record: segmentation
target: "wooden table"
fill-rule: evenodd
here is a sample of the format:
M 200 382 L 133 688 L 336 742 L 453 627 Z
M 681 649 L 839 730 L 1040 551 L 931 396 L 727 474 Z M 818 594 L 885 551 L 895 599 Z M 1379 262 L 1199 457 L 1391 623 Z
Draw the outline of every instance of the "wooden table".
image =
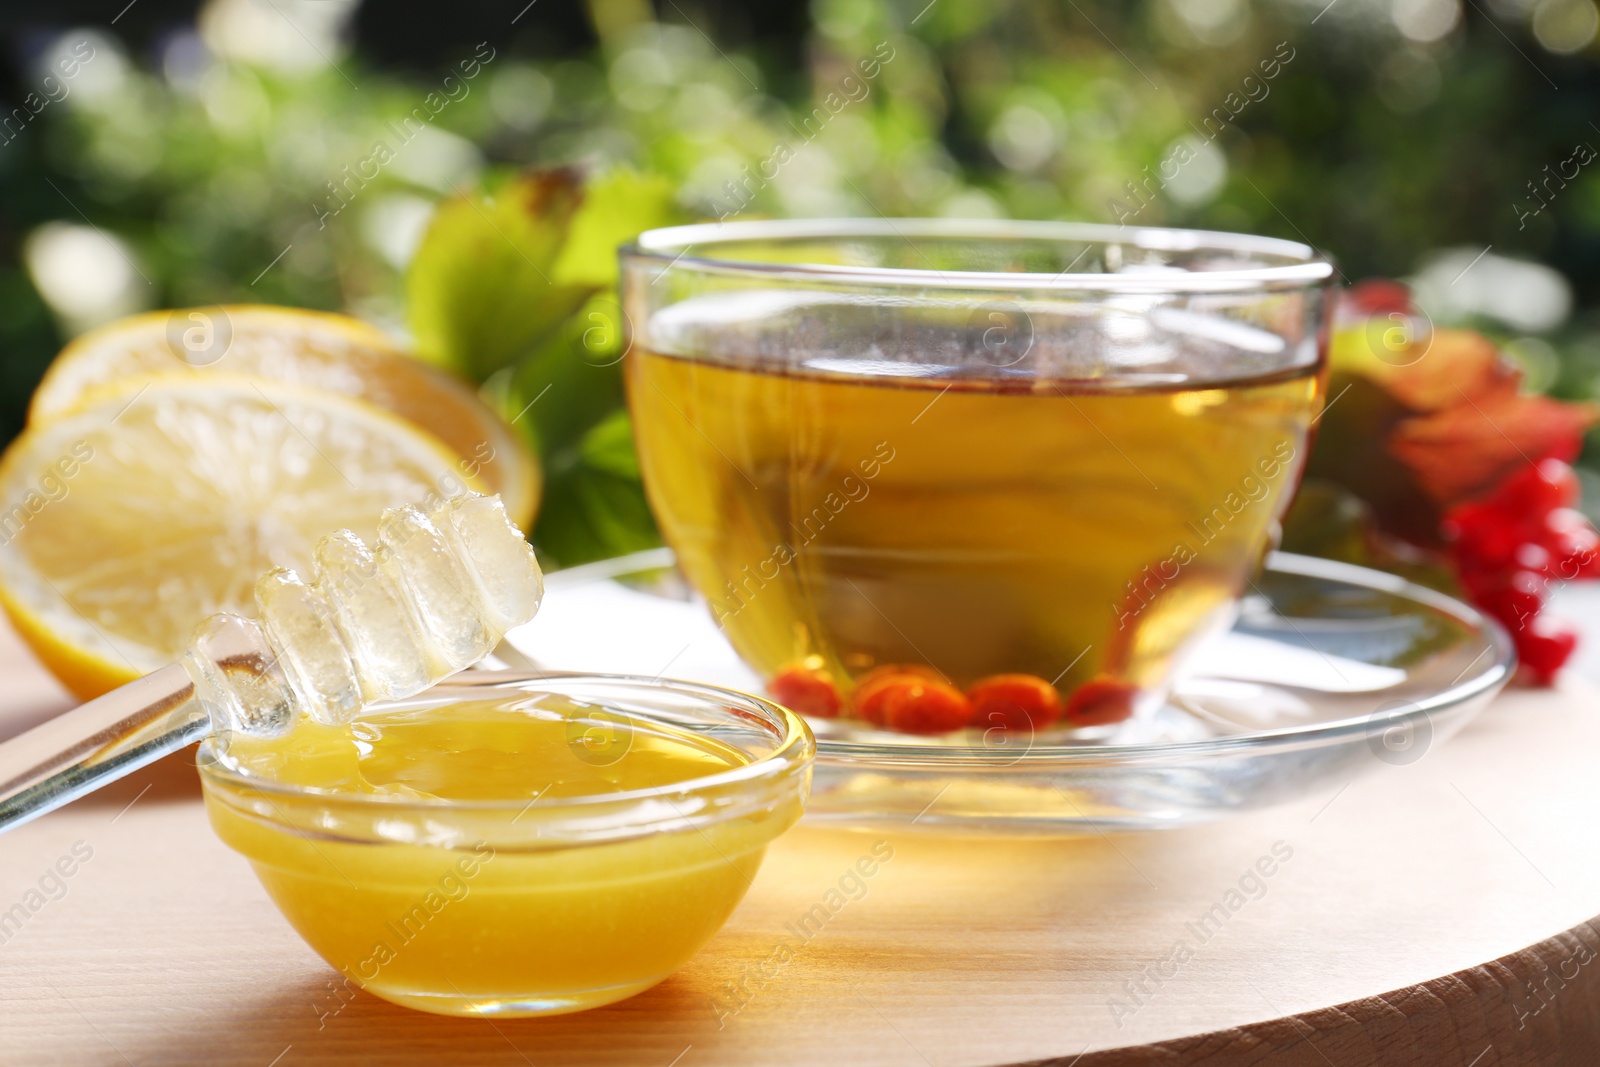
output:
M 585 1014 L 529 1021 L 452 1020 L 406 1011 L 364 994 L 338 996 L 332 973 L 281 920 L 245 865 L 209 833 L 187 755 L 0 838 L 0 913 L 24 902 L 21 928 L 0 933 L 0 1064 L 194 1064 L 266 1067 L 343 1063 L 726 1065 L 765 1064 L 973 1065 L 1186 1062 L 1293 1065 L 1589 1063 L 1600 1057 L 1600 774 L 1600 691 L 1572 677 L 1557 692 L 1508 694 L 1458 737 L 1405 767 L 1383 765 L 1335 792 L 1216 826 L 1162 834 L 1051 840 L 879 835 L 800 828 L 779 841 L 730 925 L 684 971 L 636 999 Z M 0 630 L 0 735 L 67 706 L 68 698 Z M 785 928 L 820 902 L 852 864 L 886 836 L 895 856 L 806 943 Z M 766 965 L 780 941 L 794 951 L 786 966 Z M 49 877 L 64 856 L 71 877 Z

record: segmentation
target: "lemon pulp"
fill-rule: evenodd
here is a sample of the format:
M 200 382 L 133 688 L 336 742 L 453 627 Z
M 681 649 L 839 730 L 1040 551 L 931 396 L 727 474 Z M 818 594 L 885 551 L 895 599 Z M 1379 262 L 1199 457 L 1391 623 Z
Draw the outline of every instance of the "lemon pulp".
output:
M 552 693 L 369 715 L 344 728 L 302 723 L 280 739 L 235 739 L 221 758 L 247 776 L 318 791 L 314 794 L 254 796 L 247 787 L 207 776 L 207 800 L 213 826 L 226 843 L 249 858 L 272 899 L 304 939 L 350 982 L 396 1003 L 448 1014 L 534 1015 L 578 1010 L 628 997 L 667 977 L 717 931 L 742 897 L 769 841 L 799 817 L 798 799 L 724 821 L 589 842 L 542 832 L 561 803 L 677 784 L 746 765 L 746 754 L 709 737 L 613 713 Z M 337 826 L 343 801 L 376 833 L 348 840 Z M 656 801 L 690 815 L 704 806 L 692 796 L 668 793 Z M 614 829 L 617 815 L 594 818 Z

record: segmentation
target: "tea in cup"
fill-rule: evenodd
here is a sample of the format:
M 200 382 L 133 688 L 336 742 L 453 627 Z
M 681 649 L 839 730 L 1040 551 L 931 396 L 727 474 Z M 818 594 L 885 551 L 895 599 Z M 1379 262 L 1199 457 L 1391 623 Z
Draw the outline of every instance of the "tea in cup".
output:
M 1208 635 L 1228 626 L 1298 484 L 1324 389 L 1329 263 L 1304 246 L 1256 237 L 1040 223 L 864 220 L 739 223 L 651 231 L 624 255 L 624 304 L 633 330 L 625 377 L 646 490 L 667 541 L 737 651 L 797 711 L 911 733 L 943 735 L 960 728 L 1102 726 L 1161 704 L 1177 665 Z

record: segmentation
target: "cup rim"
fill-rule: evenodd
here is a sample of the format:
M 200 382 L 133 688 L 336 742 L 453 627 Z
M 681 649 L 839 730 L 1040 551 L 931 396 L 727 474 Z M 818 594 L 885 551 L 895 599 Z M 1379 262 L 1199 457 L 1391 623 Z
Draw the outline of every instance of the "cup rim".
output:
M 1296 289 L 1328 283 L 1337 271 L 1332 259 L 1308 244 L 1277 238 L 1203 230 L 1054 221 L 882 217 L 878 218 L 757 220 L 689 224 L 646 231 L 620 249 L 621 260 L 663 264 L 662 270 L 683 269 L 715 274 L 853 285 L 993 291 L 1043 290 L 1106 293 L 1209 293 Z M 879 237 L 915 237 L 1003 241 L 1070 241 L 1103 245 L 1122 244 L 1157 251 L 1202 251 L 1249 253 L 1285 260 L 1280 264 L 1238 270 L 1102 273 L 1064 271 L 1056 274 L 766 262 L 720 258 L 714 247 L 741 241 Z M 710 251 L 691 255 L 697 244 Z
M 378 702 L 363 713 L 415 706 L 458 694 L 460 699 L 483 699 L 488 692 L 560 692 L 586 684 L 654 692 L 669 691 L 755 719 L 775 734 L 775 746 L 769 754 L 728 770 L 649 788 L 544 799 L 468 800 L 379 796 L 288 783 L 243 773 L 217 754 L 215 737 L 205 738 L 196 759 L 202 777 L 211 787 L 296 801 L 321 802 L 344 809 L 386 813 L 417 812 L 429 817 L 447 814 L 482 816 L 525 813 L 540 816 L 530 822 L 547 823 L 565 816 L 588 818 L 605 811 L 635 808 L 668 798 L 681 799 L 715 794 L 728 788 L 750 793 L 760 807 L 767 792 L 759 787 L 773 787 L 807 770 L 815 757 L 815 738 L 802 717 L 766 698 L 723 687 L 684 680 L 607 673 L 481 670 L 463 672 L 407 700 Z M 717 820 L 743 814 L 747 805 L 717 805 Z M 637 828 L 651 829 L 646 818 Z M 649 715 L 630 712 L 641 719 Z

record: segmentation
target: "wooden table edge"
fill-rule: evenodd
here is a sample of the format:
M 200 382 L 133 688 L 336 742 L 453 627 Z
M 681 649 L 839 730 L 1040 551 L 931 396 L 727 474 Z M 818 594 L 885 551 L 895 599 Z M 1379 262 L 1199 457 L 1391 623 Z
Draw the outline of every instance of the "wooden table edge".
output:
M 1497 1067 L 1600 1062 L 1600 920 L 1600 915 L 1540 942 L 1488 962 L 1407 987 L 1277 1019 L 1136 1046 L 1013 1063 L 1007 1067 L 1120 1067 L 1136 1063 L 1203 1063 L 1242 1067 L 1257 1064 L 1290 1067 L 1449 1064 L 1464 1067 Z

